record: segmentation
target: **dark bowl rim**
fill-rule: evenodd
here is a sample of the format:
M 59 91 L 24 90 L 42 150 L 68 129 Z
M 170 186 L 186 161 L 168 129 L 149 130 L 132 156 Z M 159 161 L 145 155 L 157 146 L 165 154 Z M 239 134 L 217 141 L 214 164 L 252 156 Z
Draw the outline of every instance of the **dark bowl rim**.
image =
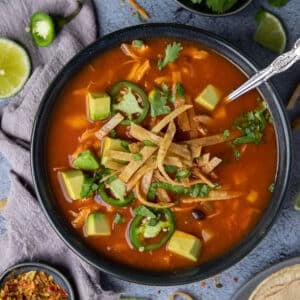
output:
M 245 74 L 249 76 L 258 70 L 249 58 L 234 46 L 216 35 L 204 30 L 187 25 L 167 23 L 148 23 L 122 29 L 109 34 L 96 41 L 85 48 L 70 60 L 57 75 L 50 85 L 43 98 L 35 118 L 31 141 L 31 167 L 34 187 L 43 211 L 52 227 L 68 247 L 82 259 L 105 273 L 126 281 L 148 285 L 167 286 L 185 284 L 202 280 L 217 274 L 233 266 L 253 250 L 265 236 L 273 224 L 277 216 L 289 183 L 292 156 L 291 139 L 291 132 L 283 105 L 279 100 L 277 92 L 270 82 L 264 83 L 258 90 L 265 89 L 262 94 L 266 93 L 274 100 L 271 104 L 279 119 L 281 132 L 276 134 L 282 138 L 277 140 L 277 149 L 281 144 L 285 145 L 278 154 L 284 158 L 277 158 L 279 164 L 285 165 L 281 169 L 284 174 L 283 178 L 278 179 L 278 173 L 274 192 L 270 204 L 258 223 L 241 243 L 225 254 L 210 262 L 200 265 L 203 270 L 199 274 L 188 270 L 181 270 L 177 272 L 152 272 L 121 265 L 112 261 L 108 261 L 103 257 L 94 255 L 86 246 L 82 250 L 78 241 L 74 241 L 68 234 L 70 231 L 62 226 L 62 217 L 56 216 L 57 211 L 52 211 L 46 200 L 50 193 L 45 191 L 46 187 L 41 184 L 43 172 L 41 171 L 39 159 L 41 155 L 39 136 L 43 137 L 45 128 L 39 125 L 46 121 L 42 119 L 47 102 L 60 79 L 70 69 L 75 68 L 77 61 L 83 60 L 86 54 L 89 58 L 79 65 L 83 66 L 89 59 L 97 55 L 92 51 L 102 46 L 102 52 L 108 49 L 112 44 L 115 46 L 125 40 L 132 40 L 127 35 L 147 39 L 150 31 L 150 37 L 160 36 L 180 39 L 193 40 L 190 35 L 184 38 L 179 36 L 187 33 L 199 36 L 207 42 L 201 41 L 204 46 L 212 42 L 215 46 L 215 51 L 237 66 Z M 223 52 L 229 51 L 231 58 L 217 49 L 217 47 L 222 47 Z M 240 62 L 233 61 L 233 56 Z M 248 74 L 241 66 L 248 69 Z M 44 185 L 50 184 L 45 181 Z M 106 46 L 102 45 L 106 41 Z
M 222 17 L 231 16 L 240 12 L 246 8 L 253 0 L 248 0 L 242 5 L 233 10 L 230 10 L 227 12 L 219 14 L 217 13 L 209 13 L 203 12 L 200 10 L 194 8 L 192 3 L 190 6 L 185 4 L 182 0 L 173 0 L 176 2 L 182 7 L 187 10 L 193 13 L 207 17 L 217 17 L 215 18 Z
M 20 271 L 24 270 L 24 272 L 28 272 L 30 270 L 25 270 L 28 268 L 32 270 L 35 270 L 47 272 L 47 274 L 51 275 L 55 274 L 63 283 L 64 284 L 67 291 L 69 297 L 67 298 L 70 300 L 75 300 L 75 294 L 72 286 L 70 282 L 62 272 L 61 272 L 57 269 L 49 265 L 44 263 L 34 262 L 22 262 L 24 263 L 19 263 L 11 266 L 5 269 L 0 275 L 0 287 L 5 283 L 10 274 L 16 271 Z

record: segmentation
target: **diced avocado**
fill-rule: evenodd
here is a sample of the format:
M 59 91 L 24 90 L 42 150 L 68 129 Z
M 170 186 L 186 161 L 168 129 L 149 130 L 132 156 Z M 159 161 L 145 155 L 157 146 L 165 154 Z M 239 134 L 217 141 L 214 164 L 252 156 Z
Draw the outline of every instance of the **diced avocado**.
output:
M 107 215 L 101 212 L 94 212 L 90 214 L 89 214 L 86 221 L 85 230 L 87 235 L 90 236 L 107 236 L 111 234 L 111 227 L 109 223 L 109 219 L 108 219 Z
M 221 99 L 221 93 L 217 88 L 210 84 L 208 85 L 207 85 L 205 89 L 197 96 L 195 100 L 198 104 L 202 106 L 208 110 L 213 111 Z
M 184 257 L 193 261 L 197 261 L 199 257 L 201 251 L 202 243 L 198 238 L 190 234 L 177 230 L 176 230 L 169 241 L 167 247 L 168 250 Z
M 89 150 L 84 150 L 86 151 L 81 152 L 77 157 L 72 163 L 73 167 L 88 171 L 93 171 L 99 169 L 100 165 L 93 153 Z
M 117 199 L 124 199 L 124 198 L 126 194 L 126 187 L 125 183 L 121 180 L 118 178 L 107 184 L 109 188 L 113 194 Z
M 65 189 L 68 195 L 72 200 L 76 200 L 81 198 L 80 195 L 81 191 L 84 181 L 84 175 L 82 171 L 80 170 L 69 170 L 60 173 L 62 178 Z
M 123 151 L 124 149 L 122 145 L 122 141 L 119 139 L 115 139 L 108 137 L 104 137 L 103 141 L 102 152 L 102 157 L 101 162 L 105 167 L 105 164 L 109 159 L 108 155 L 107 157 L 106 154 L 109 149 L 110 150 Z
M 109 95 L 105 93 L 88 93 L 88 102 L 89 118 L 93 121 L 97 121 L 102 120 L 108 118 L 110 114 L 111 100 Z

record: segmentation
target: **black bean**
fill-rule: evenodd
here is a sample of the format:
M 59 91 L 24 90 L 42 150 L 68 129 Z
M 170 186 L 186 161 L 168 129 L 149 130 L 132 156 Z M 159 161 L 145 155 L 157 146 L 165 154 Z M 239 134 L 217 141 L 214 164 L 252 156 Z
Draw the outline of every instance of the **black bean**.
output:
M 199 220 L 204 220 L 206 217 L 205 213 L 198 209 L 193 209 L 192 211 L 192 215 L 194 219 Z

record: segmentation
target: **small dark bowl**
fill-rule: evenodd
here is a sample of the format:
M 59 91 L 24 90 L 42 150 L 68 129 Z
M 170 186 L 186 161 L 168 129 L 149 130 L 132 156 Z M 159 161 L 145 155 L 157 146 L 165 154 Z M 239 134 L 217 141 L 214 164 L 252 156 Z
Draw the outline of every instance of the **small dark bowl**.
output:
M 175 0 L 177 3 L 186 9 L 194 13 L 205 16 L 214 17 L 223 17 L 232 15 L 237 13 L 241 11 L 249 5 L 253 0 L 240 0 L 229 10 L 223 13 L 217 13 L 213 12 L 210 8 L 207 7 L 204 0 L 199 4 L 195 4 L 190 0 Z
M 246 76 L 250 76 L 258 71 L 254 64 L 239 51 L 231 45 L 215 35 L 203 30 L 188 26 L 176 24 L 144 24 L 137 26 L 123 29 L 105 36 L 91 44 L 72 59 L 57 76 L 49 87 L 40 105 L 36 118 L 32 134 L 31 151 L 31 164 L 34 183 L 36 192 L 44 212 L 52 226 L 65 243 L 80 257 L 92 265 L 105 272 L 121 279 L 142 284 L 159 285 L 170 285 L 183 284 L 200 281 L 227 269 L 246 256 L 265 236 L 274 222 L 284 198 L 289 183 L 291 164 L 291 135 L 290 128 L 284 108 L 273 86 L 268 83 L 263 83 L 258 89 L 262 97 L 267 103 L 273 118 L 277 139 L 277 171 L 275 188 L 268 206 L 255 227 L 231 250 L 217 258 L 198 266 L 174 271 L 159 271 L 143 270 L 114 261 L 100 254 L 88 246 L 69 223 L 59 208 L 50 184 L 47 161 L 47 143 L 49 123 L 61 91 L 71 78 L 93 58 L 123 43 L 137 39 L 146 40 L 150 38 L 166 38 L 193 41 L 210 48 L 226 58 L 243 72 Z
M 58 284 L 67 292 L 68 296 L 68 300 L 75 300 L 75 297 L 74 292 L 70 283 L 66 277 L 60 272 L 56 269 L 52 267 L 45 264 L 39 263 L 30 262 L 28 263 L 23 263 L 12 266 L 5 270 L 0 276 L 0 287 L 11 277 L 13 277 L 19 274 L 32 271 L 42 271 L 49 275 L 51 275 L 56 283 Z

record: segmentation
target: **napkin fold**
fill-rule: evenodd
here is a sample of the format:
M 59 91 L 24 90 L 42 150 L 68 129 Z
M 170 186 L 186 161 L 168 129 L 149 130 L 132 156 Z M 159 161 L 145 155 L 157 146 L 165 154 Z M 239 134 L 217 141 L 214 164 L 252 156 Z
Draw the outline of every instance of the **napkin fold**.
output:
M 76 285 L 79 299 L 96 299 L 111 300 L 120 298 L 117 293 L 104 291 L 101 286 L 101 275 L 97 270 L 77 257 L 60 239 L 49 224 L 42 212 L 33 190 L 30 163 L 29 145 L 34 118 L 40 102 L 49 84 L 64 65 L 82 48 L 96 39 L 96 21 L 91 1 L 87 0 L 83 3 L 83 7 L 78 16 L 63 28 L 51 45 L 45 48 L 39 48 L 35 46 L 29 34 L 25 32 L 25 28 L 28 24 L 31 15 L 37 11 L 43 11 L 53 15 L 69 15 L 76 7 L 76 1 L 50 0 L 0 0 L 0 37 L 5 37 L 15 40 L 26 48 L 31 58 L 32 66 L 32 75 L 21 92 L 11 100 L 10 104 L 0 110 L 1 127 L 0 132 L 0 152 L 7 158 L 10 163 L 12 171 L 10 175 L 11 187 L 7 206 L 3 214 L 6 220 L 6 232 L 0 236 L 0 273 L 10 266 L 20 262 L 31 261 L 38 261 L 47 263 L 67 271 L 72 277 Z

